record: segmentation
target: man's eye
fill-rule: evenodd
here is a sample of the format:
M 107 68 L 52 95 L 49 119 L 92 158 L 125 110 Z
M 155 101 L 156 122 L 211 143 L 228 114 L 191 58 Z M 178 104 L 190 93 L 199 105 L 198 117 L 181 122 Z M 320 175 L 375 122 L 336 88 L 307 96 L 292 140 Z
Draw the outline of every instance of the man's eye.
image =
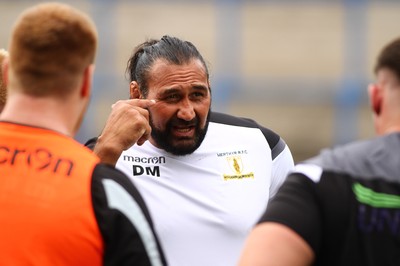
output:
M 204 97 L 204 93 L 198 92 L 196 92 L 191 95 L 195 98 L 200 98 Z
M 165 97 L 166 100 L 171 100 L 178 99 L 179 96 L 176 94 L 172 94 Z

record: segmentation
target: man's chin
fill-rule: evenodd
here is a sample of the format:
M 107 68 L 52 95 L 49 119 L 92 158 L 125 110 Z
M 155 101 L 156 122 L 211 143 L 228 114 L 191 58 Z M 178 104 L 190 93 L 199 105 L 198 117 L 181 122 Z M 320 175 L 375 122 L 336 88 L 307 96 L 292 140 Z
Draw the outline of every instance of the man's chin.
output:
M 189 141 L 187 140 L 182 143 L 182 141 L 180 141 L 180 143 L 175 144 L 170 147 L 170 152 L 175 155 L 187 155 L 192 153 L 198 148 L 193 141 Z

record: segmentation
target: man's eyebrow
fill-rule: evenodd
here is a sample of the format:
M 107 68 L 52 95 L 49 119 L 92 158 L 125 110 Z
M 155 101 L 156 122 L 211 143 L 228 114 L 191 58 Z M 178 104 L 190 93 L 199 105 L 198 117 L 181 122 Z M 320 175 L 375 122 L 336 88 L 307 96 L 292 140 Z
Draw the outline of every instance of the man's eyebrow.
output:
M 160 91 L 160 95 L 168 94 L 178 92 L 181 90 L 177 87 L 167 87 L 169 88 L 165 88 L 161 93 Z M 191 86 L 193 89 L 200 90 L 207 90 L 209 89 L 208 86 L 201 84 L 191 84 Z
M 170 87 L 166 88 L 160 92 L 160 96 L 161 95 L 169 94 L 181 91 L 178 89 L 180 88 L 173 87 Z
M 191 84 L 192 88 L 199 90 L 207 90 L 209 89 L 208 86 L 207 86 L 200 84 L 192 84 L 192 86 Z

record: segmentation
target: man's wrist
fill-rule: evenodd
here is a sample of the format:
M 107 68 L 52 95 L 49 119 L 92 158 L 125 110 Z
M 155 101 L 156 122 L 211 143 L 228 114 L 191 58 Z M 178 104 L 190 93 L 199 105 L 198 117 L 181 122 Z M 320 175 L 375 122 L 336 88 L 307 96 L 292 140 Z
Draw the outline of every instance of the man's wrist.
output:
M 100 159 L 102 163 L 104 163 L 115 166 L 122 152 L 122 149 L 119 148 L 114 145 L 110 142 L 108 141 L 104 141 L 102 137 L 100 135 L 97 140 L 96 144 L 93 150 L 93 151 Z

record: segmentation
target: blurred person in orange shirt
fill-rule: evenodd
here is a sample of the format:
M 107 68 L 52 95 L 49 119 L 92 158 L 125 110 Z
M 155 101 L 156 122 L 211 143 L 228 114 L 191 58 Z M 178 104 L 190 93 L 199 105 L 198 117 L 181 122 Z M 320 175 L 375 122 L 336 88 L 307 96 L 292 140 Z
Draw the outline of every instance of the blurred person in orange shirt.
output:
M 100 159 L 91 151 L 73 139 L 80 126 L 90 99 L 95 56 L 98 42 L 97 30 L 89 17 L 75 8 L 59 3 L 42 3 L 25 10 L 18 18 L 13 28 L 9 49 L 10 54 L 3 65 L 8 94 L 5 106 L 0 116 L 0 210 L 0 259 L 2 265 L 166 265 L 165 260 L 147 208 L 140 194 L 124 174 L 112 166 L 100 163 Z M 134 121 L 141 127 L 148 118 L 148 114 L 143 111 L 141 119 Z

